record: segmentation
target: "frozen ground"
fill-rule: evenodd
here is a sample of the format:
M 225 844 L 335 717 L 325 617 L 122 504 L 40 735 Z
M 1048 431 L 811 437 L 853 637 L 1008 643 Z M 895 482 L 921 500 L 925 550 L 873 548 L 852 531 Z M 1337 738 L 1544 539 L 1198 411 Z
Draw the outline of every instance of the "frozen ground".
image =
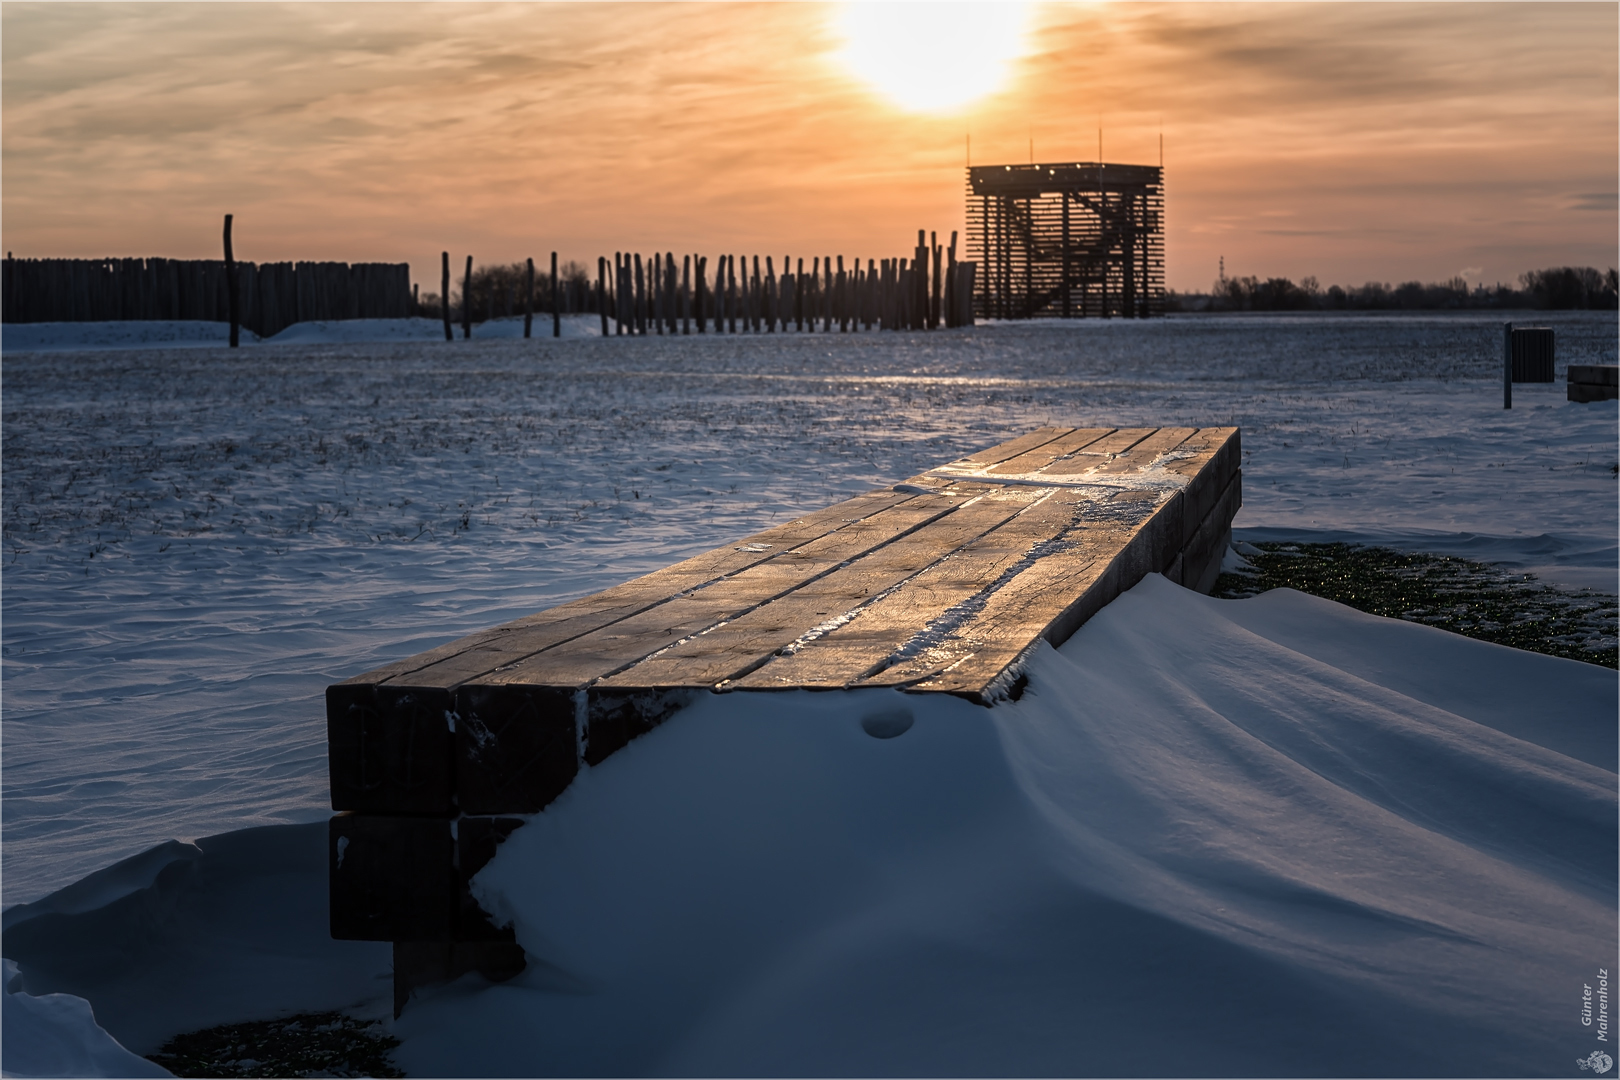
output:
M 229 344 L 229 323 L 172 320 L 76 323 L 6 324 L 0 336 L 0 346 L 8 356 L 23 352 L 47 352 L 121 350 L 141 348 L 217 348 Z M 297 323 L 264 340 L 244 328 L 238 332 L 241 346 L 319 344 L 381 344 L 444 341 L 442 321 L 415 317 L 411 319 L 364 319 Z M 524 323 L 520 317 L 498 319 L 473 326 L 473 340 L 522 339 Z M 599 316 L 565 316 L 561 321 L 561 336 L 567 338 L 601 336 Z M 530 331 L 534 337 L 552 336 L 551 317 L 536 315 Z M 462 339 L 462 327 L 454 326 L 455 338 Z
M 1500 409 L 1498 320 L 1464 315 L 1168 319 L 1160 322 L 987 327 L 955 333 L 566 340 L 324 342 L 223 349 L 21 352 L 11 327 L 4 339 L 4 903 L 27 902 L 162 841 L 325 817 L 324 684 L 461 634 L 603 586 L 1043 423 L 1234 423 L 1243 427 L 1246 535 L 1368 539 L 1490 559 L 1615 591 L 1617 407 L 1565 403 L 1562 384 L 1516 387 L 1513 411 Z M 1072 704 L 1087 683 L 1049 657 L 1029 709 L 1066 708 L 1051 755 L 1084 772 L 1095 740 L 1116 740 L 1108 763 L 1141 792 L 1206 771 L 1204 755 L 1237 706 L 1195 704 L 1239 689 L 1302 724 L 1280 701 L 1356 698 L 1343 678 L 1366 680 L 1372 713 L 1348 707 L 1320 746 L 1217 752 L 1236 771 L 1216 788 L 1156 794 L 1148 830 L 1065 847 L 1073 821 L 1097 830 L 1098 806 L 1054 807 L 1010 707 L 976 735 L 942 712 L 947 773 L 984 738 L 1001 747 L 981 781 L 997 792 L 956 838 L 902 830 L 889 839 L 927 865 L 941 844 L 968 857 L 1016 805 L 1060 854 L 1007 854 L 1029 889 L 1012 890 L 1001 946 L 972 936 L 960 912 L 918 925 L 962 956 L 987 958 L 983 978 L 1058 978 L 1059 967 L 1018 960 L 1053 924 L 1086 913 L 1139 934 L 1172 924 L 1206 965 L 1261 964 L 1280 1002 L 1319 991 L 1373 1032 L 1401 1030 L 1410 1072 L 1449 1072 L 1423 1046 L 1508 1046 L 1530 1072 L 1547 1046 L 1524 1025 L 1550 1018 L 1578 955 L 1612 960 L 1613 897 L 1581 875 L 1596 872 L 1532 827 L 1489 836 L 1466 830 L 1433 799 L 1486 810 L 1500 796 L 1538 822 L 1543 809 L 1612 855 L 1613 777 L 1599 783 L 1565 744 L 1550 761 L 1518 744 L 1457 745 L 1456 720 L 1413 714 L 1406 697 L 1487 728 L 1473 701 L 1423 686 L 1402 638 L 1358 669 L 1339 651 L 1276 672 L 1280 645 L 1203 656 L 1213 683 L 1091 710 Z M 794 920 L 762 947 L 780 967 L 727 967 L 702 987 L 652 979 L 669 1001 L 702 1001 L 713 1032 L 771 1024 L 855 979 L 858 964 L 805 983 L 792 961 L 822 930 Z M 1433 995 L 1488 973 L 1461 942 L 1487 943 L 1550 997 L 1504 1034 L 1488 1035 L 1476 989 L 1443 1006 Z M 697 1020 L 597 1069 L 749 1071 L 765 1060 L 732 1038 L 724 1055 Z M 1540 934 L 1484 926 L 1480 904 L 1366 854 L 1388 849 L 1408 868 L 1442 856 L 1539 927 L 1562 904 L 1573 928 Z M 595 893 L 529 895 L 505 855 L 486 876 L 546 957 L 548 918 Z M 1153 618 L 1255 608 L 1160 594 L 1106 612 L 1151 662 Z M 1541 320 L 1558 328 L 1560 364 L 1616 361 L 1614 319 L 1575 313 Z M 1308 829 L 1238 846 L 1266 814 L 1348 815 L 1340 864 L 1310 849 Z M 1538 692 L 1603 678 L 1569 717 L 1598 716 L 1612 737 L 1614 676 L 1574 666 L 1523 668 Z M 1426 785 L 1372 734 L 1394 714 L 1419 727 L 1436 794 L 1414 808 L 1406 784 Z M 1147 711 L 1181 754 L 1143 763 L 1105 718 Z M 302 971 L 355 970 L 311 979 L 354 1001 L 377 963 L 324 955 Z M 1435 1038 L 1377 1011 L 1398 986 L 1416 980 Z M 478 1001 L 565 989 L 603 963 L 587 941 L 553 987 L 508 987 Z M 417 1072 L 444 1068 L 427 1010 L 402 1052 Z M 577 809 L 639 767 L 614 758 L 567 799 Z M 781 1011 L 747 1019 L 761 979 L 781 981 Z M 872 908 L 873 941 L 911 956 L 892 918 Z M 245 1019 L 174 1005 L 154 1025 Z M 609 968 L 603 998 L 633 1009 L 628 970 Z M 909 1047 L 921 1005 L 872 1037 Z M 1106 1055 L 1087 1071 L 1218 1072 L 1189 1063 L 1139 1070 Z M 1319 1066 L 1301 1043 L 1271 1071 L 1359 1071 Z M 994 1069 L 966 1052 L 966 1071 L 1043 1071 L 1055 1056 Z M 666 742 L 710 738 L 697 719 L 655 734 Z M 1075 939 L 1058 950 L 1067 971 L 1102 944 Z M 1470 661 L 1478 670 L 1532 662 L 1501 649 Z M 564 1008 L 543 1021 L 552 1031 L 592 1022 Z M 806 1051 L 809 1072 L 860 1067 Z M 332 1007 L 283 997 L 233 1008 Z M 831 877 L 859 893 L 873 879 L 841 868 Z M 869 902 L 910 903 L 902 882 Z M 1142 863 L 1134 879 L 1096 853 Z M 1305 620 L 1364 619 L 1327 606 Z M 1266 1071 L 1232 1049 L 1230 1071 Z M 1320 751 L 1349 771 L 1322 779 Z M 1279 851 L 1301 865 L 1253 869 Z M 567 843 L 547 826 L 524 844 Z M 1274 765 L 1289 777 L 1242 787 Z M 928 983 L 922 961 L 893 969 Z M 1388 941 L 1425 941 L 1407 958 Z M 1587 932 L 1600 907 L 1607 937 Z M 1209 818 L 1211 832 L 1171 827 Z

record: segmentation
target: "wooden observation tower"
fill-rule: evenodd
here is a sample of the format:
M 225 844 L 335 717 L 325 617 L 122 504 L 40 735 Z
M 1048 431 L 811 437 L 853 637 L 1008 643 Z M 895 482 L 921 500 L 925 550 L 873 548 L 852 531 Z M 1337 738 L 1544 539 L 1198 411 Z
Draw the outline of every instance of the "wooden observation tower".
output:
M 1015 319 L 1064 317 L 1143 318 L 1163 313 L 1164 264 L 1162 167 L 1095 163 L 1075 163 L 977 166 L 968 168 L 967 211 L 968 250 L 980 267 L 972 306 L 978 318 Z

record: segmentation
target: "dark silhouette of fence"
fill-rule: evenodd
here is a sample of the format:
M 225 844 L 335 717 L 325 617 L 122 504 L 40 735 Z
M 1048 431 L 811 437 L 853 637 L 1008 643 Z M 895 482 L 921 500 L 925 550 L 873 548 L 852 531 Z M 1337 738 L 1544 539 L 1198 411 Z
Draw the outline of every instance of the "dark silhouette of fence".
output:
M 224 260 L 124 259 L 16 259 L 7 254 L 0 283 L 0 321 L 10 323 L 140 320 L 175 320 L 230 321 L 228 278 Z M 408 264 L 313 262 L 255 264 L 236 261 L 241 325 L 265 338 L 299 321 L 409 317 L 415 313 Z

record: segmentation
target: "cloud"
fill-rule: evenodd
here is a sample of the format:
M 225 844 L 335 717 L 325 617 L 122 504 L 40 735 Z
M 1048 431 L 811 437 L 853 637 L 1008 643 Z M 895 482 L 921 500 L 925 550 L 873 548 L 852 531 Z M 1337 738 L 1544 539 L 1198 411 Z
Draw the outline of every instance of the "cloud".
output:
M 1109 160 L 1156 161 L 1165 135 L 1171 283 L 1185 271 L 1198 286 L 1220 254 L 1270 273 L 1333 279 L 1448 276 L 1462 262 L 1509 266 L 1612 263 L 1620 116 L 1613 91 L 1619 18 L 1613 5 L 1044 5 L 1028 56 L 1001 89 L 954 117 L 915 116 L 884 106 L 836 63 L 837 38 L 824 7 L 774 4 L 4 4 L 0 11 L 6 240 L 20 255 L 215 254 L 219 214 L 234 211 L 245 258 L 408 259 L 428 276 L 445 246 L 501 263 L 551 248 L 583 261 L 616 249 L 905 254 L 917 228 L 963 229 L 963 139 L 971 132 L 975 161 L 1025 160 L 1032 135 L 1041 158 L 1089 160 L 1101 125 Z

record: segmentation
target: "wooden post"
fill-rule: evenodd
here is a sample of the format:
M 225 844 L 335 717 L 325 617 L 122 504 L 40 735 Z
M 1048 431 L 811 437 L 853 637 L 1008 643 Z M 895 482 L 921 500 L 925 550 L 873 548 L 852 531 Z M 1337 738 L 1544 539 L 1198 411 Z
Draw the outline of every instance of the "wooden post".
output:
M 229 348 L 239 348 L 239 331 L 240 317 L 238 283 L 232 243 L 232 227 L 233 215 L 227 213 L 224 217 L 223 236 L 224 256 L 228 304 L 229 324 Z
M 727 326 L 728 332 L 733 334 L 737 333 L 739 297 L 735 255 L 727 255 L 725 261 L 727 284 L 726 292 L 727 308 Z
M 804 270 L 803 261 L 801 257 L 797 263 L 797 270 L 794 280 L 795 287 L 794 298 L 794 314 L 797 332 L 802 333 L 804 329 Z
M 879 316 L 878 299 L 880 295 L 878 291 L 877 264 L 876 260 L 868 259 L 864 286 L 865 298 L 865 327 L 868 331 L 872 330 Z
M 454 341 L 450 308 L 450 298 L 451 276 L 448 251 L 442 253 L 441 311 L 446 341 Z
M 634 252 L 628 259 L 633 259 L 632 300 L 632 319 L 633 333 L 641 334 L 645 332 L 643 317 L 644 277 L 641 255 Z
M 773 258 L 767 254 L 765 263 L 764 319 L 767 333 L 776 333 L 775 323 L 777 306 L 777 281 L 774 269 Z
M 834 296 L 834 274 L 832 257 L 828 256 L 821 259 L 822 273 L 818 286 L 820 290 L 819 305 L 822 321 L 822 332 L 830 334 L 832 322 L 832 304 Z
M 673 252 L 666 252 L 664 257 L 665 273 L 664 277 L 665 307 L 665 325 L 668 333 L 672 335 L 676 334 L 679 315 L 679 282 Z
M 682 335 L 689 335 L 691 331 L 691 303 L 692 299 L 691 282 L 691 273 L 692 255 L 683 255 L 681 275 L 681 303 Z
M 561 305 L 558 281 L 558 256 L 554 250 L 551 254 L 551 291 L 554 338 L 560 338 L 560 325 Z
M 606 257 L 598 256 L 598 277 L 596 297 L 600 321 L 601 334 L 604 338 L 608 336 L 605 278 Z
M 526 263 L 526 276 L 524 314 L 524 338 L 529 339 L 531 335 L 533 308 L 534 284 L 534 264 L 532 258 L 527 258 Z
M 748 319 L 756 335 L 760 330 L 760 320 L 765 314 L 765 291 L 760 274 L 760 256 L 753 256 L 753 278 L 748 280 Z
M 695 257 L 694 272 L 694 313 L 696 320 L 698 334 L 706 334 L 706 308 L 705 301 L 707 292 L 706 279 L 707 258 L 700 255 Z
M 662 253 L 655 252 L 648 264 L 648 287 L 650 320 L 654 333 L 660 336 L 664 334 L 665 301 L 664 294 L 664 263 Z
M 462 320 L 464 340 L 470 339 L 471 321 L 471 311 L 472 301 L 470 287 L 470 282 L 473 265 L 473 257 L 469 254 L 467 258 L 463 286 Z
M 941 280 L 942 250 L 937 241 L 937 234 L 931 232 L 930 237 L 933 258 L 932 271 L 930 313 L 930 329 L 938 329 L 942 321 L 942 284 Z
M 1504 409 L 1512 409 L 1512 322 L 1505 322 L 1503 326 L 1503 391 Z

